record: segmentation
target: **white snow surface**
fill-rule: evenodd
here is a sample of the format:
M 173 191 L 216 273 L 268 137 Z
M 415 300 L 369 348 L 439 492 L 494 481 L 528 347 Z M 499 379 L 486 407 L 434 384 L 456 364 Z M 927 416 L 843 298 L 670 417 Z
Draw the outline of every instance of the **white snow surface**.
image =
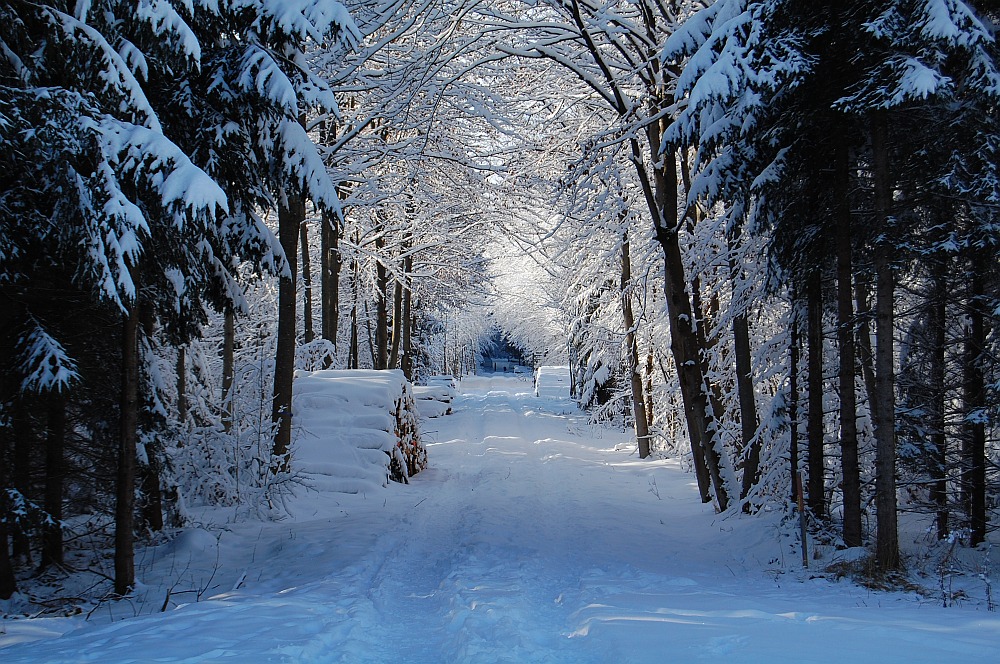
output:
M 86 616 L 0 622 L 0 662 L 27 662 L 594 662 L 994 662 L 1000 645 L 1000 618 L 975 601 L 944 610 L 937 600 L 903 592 L 877 592 L 800 569 L 794 529 L 781 526 L 778 515 L 720 517 L 698 499 L 693 477 L 671 460 L 639 461 L 625 432 L 593 426 L 565 400 L 535 397 L 530 383 L 517 376 L 464 378 L 453 414 L 424 427 L 431 465 L 405 485 L 393 484 L 348 495 L 315 488 L 291 499 L 292 516 L 277 522 L 210 523 L 178 533 L 172 541 L 140 552 L 137 571 L 146 601 L 108 603 Z M 301 421 L 302 430 L 320 431 L 320 422 Z M 158 612 L 170 588 L 168 611 Z M 300 410 L 303 421 L 320 410 Z

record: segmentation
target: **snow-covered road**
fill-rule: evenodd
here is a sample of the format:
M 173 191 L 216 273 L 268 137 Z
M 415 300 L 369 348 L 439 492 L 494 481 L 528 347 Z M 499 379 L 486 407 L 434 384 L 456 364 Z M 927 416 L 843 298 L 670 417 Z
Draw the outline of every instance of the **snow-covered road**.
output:
M 627 434 L 592 426 L 565 401 L 535 398 L 528 383 L 513 377 L 465 378 L 455 414 L 423 423 L 431 466 L 406 486 L 393 485 L 372 496 L 310 492 L 293 503 L 294 518 L 264 525 L 233 524 L 221 529 L 194 531 L 151 552 L 139 568 L 147 586 L 170 587 L 188 604 L 161 614 L 153 606 L 111 609 L 82 617 L 0 623 L 0 660 L 6 662 L 286 661 L 291 662 L 797 662 L 903 662 L 992 661 L 1000 650 L 1000 618 L 975 604 L 947 610 L 912 593 L 876 593 L 798 570 L 798 544 L 774 516 L 721 519 L 697 500 L 691 478 L 670 461 L 639 461 L 629 448 Z

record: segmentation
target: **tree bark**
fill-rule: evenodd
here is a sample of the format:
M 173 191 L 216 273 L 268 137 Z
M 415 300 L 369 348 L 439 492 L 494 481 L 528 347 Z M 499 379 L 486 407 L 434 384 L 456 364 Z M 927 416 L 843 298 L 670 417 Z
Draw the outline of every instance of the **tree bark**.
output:
M 863 279 L 855 279 L 855 296 L 858 312 L 859 322 L 857 336 L 857 347 L 861 369 L 866 391 L 869 397 L 868 401 L 871 418 L 873 423 L 879 419 L 879 401 L 873 396 L 877 393 L 875 365 L 875 355 L 871 343 L 871 326 L 869 322 L 873 315 L 871 310 L 869 290 Z
M 30 416 L 22 397 L 14 396 L 12 420 L 14 456 L 12 484 L 26 500 L 30 497 L 31 475 L 31 448 L 34 443 Z M 12 540 L 13 555 L 14 559 L 30 565 L 32 560 L 31 544 L 27 531 L 17 524 L 7 530 Z
M 53 393 L 48 398 L 48 418 L 46 444 L 45 497 L 45 511 L 52 520 L 44 530 L 40 567 L 44 569 L 50 565 L 62 565 L 63 559 L 62 508 L 65 467 L 64 460 L 66 436 L 66 398 L 60 393 Z
M 349 368 L 354 369 L 359 368 L 359 336 L 358 313 L 358 284 L 360 276 L 357 256 L 352 259 L 352 306 L 350 316 L 350 329 Z M 354 244 L 358 243 L 357 237 Z
M 849 157 L 846 145 L 841 145 L 837 150 L 835 169 L 834 194 L 835 217 L 838 229 L 836 240 L 837 264 L 839 371 L 842 488 L 844 508 L 843 536 L 846 547 L 856 547 L 862 544 L 860 479 L 856 408 L 853 291 L 853 272 L 851 218 L 848 194 L 849 172 Z
M 286 203 L 278 204 L 279 238 L 286 260 L 288 272 L 279 279 L 278 325 L 274 380 L 272 421 L 276 427 L 272 456 L 272 469 L 275 472 L 288 470 L 291 439 L 293 381 L 296 343 L 296 295 L 297 249 L 300 227 L 305 217 L 305 200 L 299 195 L 293 195 Z
M 399 356 L 401 345 L 401 341 L 403 326 L 403 308 L 402 303 L 404 286 L 401 278 L 394 279 L 393 306 L 392 334 L 391 345 L 387 364 L 387 368 L 394 369 L 399 366 Z
M 224 429 L 227 433 L 231 431 L 235 414 L 233 389 L 235 368 L 235 313 L 231 307 L 227 307 L 224 316 L 224 333 L 222 354 L 223 363 L 222 386 L 223 420 Z
M 134 504 L 136 469 L 136 451 L 138 428 L 138 393 L 139 371 L 138 336 L 138 304 L 134 302 L 131 308 L 123 317 L 122 328 L 122 353 L 120 407 L 120 425 L 118 451 L 115 522 L 114 591 L 118 596 L 126 596 L 133 589 L 135 580 L 134 561 Z
M 186 351 L 184 346 L 177 346 L 176 374 L 177 382 L 177 400 L 178 416 L 179 422 L 183 424 L 187 420 L 188 404 L 186 390 Z
M 654 358 L 652 346 L 652 338 L 649 342 L 649 347 L 646 358 L 645 374 L 646 378 L 645 389 L 646 416 L 647 422 L 647 428 L 652 430 L 654 419 L 653 372 L 654 374 Z
M 796 309 L 798 304 L 793 296 L 792 301 L 793 310 L 791 318 L 791 324 L 789 350 L 789 395 L 788 412 L 790 433 L 789 438 L 790 462 L 790 495 L 793 504 L 799 504 L 801 485 L 799 481 L 798 417 L 798 390 L 799 352 L 799 330 L 798 317 Z
M 646 413 L 642 382 L 639 368 L 636 327 L 631 298 L 631 273 L 629 241 L 627 231 L 623 236 L 621 251 L 621 269 L 620 294 L 623 318 L 626 331 L 625 343 L 626 359 L 626 366 L 630 379 L 631 397 L 635 432 L 640 459 L 648 458 L 651 450 L 649 431 Z
M 883 572 L 900 568 L 897 516 L 896 480 L 894 333 L 894 306 L 895 280 L 890 259 L 891 251 L 887 237 L 890 233 L 892 189 L 889 170 L 888 149 L 888 131 L 885 112 L 873 113 L 871 129 L 876 223 L 882 228 L 882 236 L 876 243 L 874 250 L 874 264 L 876 276 L 876 303 L 875 396 L 876 478 L 875 502 L 876 514 L 876 564 Z
M 413 257 L 408 253 L 404 259 L 403 268 L 404 272 L 403 276 L 404 282 L 402 314 L 403 332 L 402 346 L 403 346 L 401 367 L 407 380 L 413 381 L 412 332 L 413 323 L 412 304 L 412 282 L 411 275 L 413 267 Z
M 386 369 L 388 364 L 388 335 L 389 331 L 388 310 L 388 272 L 382 255 L 385 247 L 385 240 L 380 231 L 375 243 L 379 255 L 376 266 L 376 319 L 374 368 L 379 370 Z
M 751 349 L 749 323 L 745 307 L 740 307 L 734 317 L 732 325 L 736 375 L 736 383 L 740 414 L 741 432 L 741 448 L 744 459 L 741 492 L 741 500 L 745 501 L 759 480 L 760 441 L 756 435 L 759 424 L 752 374 Z M 740 237 L 741 230 L 738 226 L 732 235 L 727 235 L 727 248 L 729 252 L 729 277 L 734 294 L 739 288 L 739 279 L 743 277 L 741 265 L 737 263 L 734 252 Z M 744 502 L 743 507 L 744 512 L 750 513 L 751 509 L 750 503 Z
M 717 435 L 715 422 L 709 413 L 707 390 L 697 332 L 679 244 L 677 216 L 677 167 L 673 151 L 660 157 L 661 166 L 654 169 L 652 184 L 645 168 L 637 140 L 631 142 L 634 164 L 653 220 L 656 236 L 664 255 L 665 296 L 671 335 L 671 348 L 678 374 L 699 490 L 704 502 L 711 501 L 714 488 L 718 510 L 723 511 L 728 508 L 728 494 L 722 482 L 720 467 L 720 450 L 716 448 Z M 647 129 L 647 139 L 652 154 L 659 154 L 661 130 L 658 125 L 650 125 Z
M 963 496 L 970 527 L 970 543 L 975 546 L 985 541 L 987 521 L 986 496 L 986 480 L 985 379 L 983 368 L 986 335 L 983 298 L 984 294 L 984 267 L 982 257 L 977 252 L 972 255 L 968 312 L 969 322 L 966 333 L 964 379 L 964 409 L 965 413 L 963 451 Z
M 17 590 L 17 586 L 12 563 L 10 556 L 9 541 L 9 530 L 6 520 L 0 519 L 0 600 L 5 600 L 10 599 Z
M 308 238 L 308 226 L 304 219 L 300 224 L 301 265 L 303 284 L 304 340 L 307 344 L 315 339 L 312 313 L 313 303 L 311 265 Z
M 947 538 L 950 532 L 948 503 L 947 456 L 948 449 L 946 431 L 946 347 L 948 282 L 947 275 L 947 259 L 943 256 L 934 268 L 932 300 L 930 304 L 930 326 L 933 339 L 929 372 L 930 402 L 930 441 L 933 448 L 929 465 L 933 482 L 930 487 L 930 498 L 937 510 L 935 521 L 938 540 Z
M 340 274 L 342 262 L 339 245 L 340 235 L 340 228 L 338 220 L 325 211 L 322 217 L 321 247 L 322 329 L 323 337 L 328 340 L 336 346 L 339 326 L 339 298 Z
M 746 315 L 742 313 L 736 316 L 733 321 L 734 348 L 737 377 L 737 388 L 740 411 L 742 440 L 745 457 L 742 484 L 741 499 L 745 500 L 759 479 L 760 442 L 756 435 L 759 422 L 756 407 L 752 376 L 749 325 Z M 747 502 L 744 506 L 744 511 L 750 512 L 750 506 Z
M 807 323 L 808 387 L 807 443 L 808 459 L 808 505 L 816 519 L 824 519 L 826 512 L 824 444 L 825 440 L 823 390 L 823 298 L 821 273 L 817 270 L 809 275 L 807 283 Z

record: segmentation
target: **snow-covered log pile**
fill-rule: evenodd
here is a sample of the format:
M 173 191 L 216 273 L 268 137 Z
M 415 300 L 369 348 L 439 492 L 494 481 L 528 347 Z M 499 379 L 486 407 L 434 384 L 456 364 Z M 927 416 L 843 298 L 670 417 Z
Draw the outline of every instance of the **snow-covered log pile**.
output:
M 430 376 L 426 381 L 427 385 L 419 385 L 413 386 L 414 397 L 420 415 L 431 418 L 453 413 L 452 406 L 456 392 L 455 380 L 450 376 Z
M 403 482 L 427 466 L 427 453 L 420 440 L 417 414 L 412 395 L 412 387 L 400 371 L 348 370 L 322 370 L 313 372 L 297 372 L 294 387 L 294 415 L 297 431 L 293 455 L 293 467 L 305 475 L 316 489 L 356 493 L 386 485 L 389 480 Z
M 571 382 L 568 366 L 540 366 L 535 372 L 535 393 L 537 397 L 558 398 L 570 398 Z

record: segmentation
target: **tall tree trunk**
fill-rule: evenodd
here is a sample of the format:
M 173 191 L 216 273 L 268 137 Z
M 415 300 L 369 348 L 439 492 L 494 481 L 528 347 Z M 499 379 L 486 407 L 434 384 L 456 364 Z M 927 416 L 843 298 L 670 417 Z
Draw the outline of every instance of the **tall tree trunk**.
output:
M 858 316 L 859 322 L 857 334 L 857 347 L 861 369 L 866 391 L 869 397 L 869 407 L 872 423 L 879 420 L 879 401 L 873 396 L 877 393 L 875 365 L 875 354 L 871 342 L 871 329 L 870 321 L 873 316 L 871 309 L 868 285 L 858 277 L 855 281 L 855 297 L 858 310 Z
M 307 344 L 315 339 L 312 314 L 313 306 L 313 298 L 310 253 L 308 239 L 308 226 L 304 219 L 300 224 L 301 264 L 303 284 L 303 294 L 304 302 L 303 306 L 304 318 L 304 340 Z
M 797 311 L 798 303 L 793 295 L 789 351 L 789 395 L 788 412 L 790 432 L 789 440 L 790 460 L 790 493 L 792 504 L 798 504 L 800 485 L 799 480 L 798 411 L 798 397 L 799 349 L 799 327 Z
M 671 348 L 678 374 L 699 489 L 703 501 L 709 502 L 714 488 L 718 509 L 724 512 L 728 507 L 728 495 L 721 477 L 721 449 L 717 445 L 717 427 L 709 411 L 707 390 L 696 326 L 679 244 L 677 216 L 677 167 L 673 151 L 659 157 L 660 167 L 653 169 L 653 180 L 651 184 L 637 141 L 632 140 L 632 162 L 636 169 L 654 223 L 656 238 L 662 249 L 664 257 L 665 296 L 671 335 Z M 660 125 L 651 125 L 646 129 L 650 153 L 658 156 L 661 134 Z
M 759 422 L 756 407 L 752 376 L 749 324 L 745 313 L 740 313 L 733 319 L 734 348 L 737 377 L 737 390 L 740 409 L 742 444 L 745 456 L 742 484 L 741 498 L 745 500 L 759 479 L 760 442 L 756 435 Z M 745 503 L 744 510 L 749 511 L 751 506 Z
M 403 326 L 403 314 L 402 310 L 403 290 L 404 290 L 402 278 L 394 279 L 393 307 L 392 334 L 391 345 L 387 364 L 387 368 L 394 369 L 399 366 L 399 356 L 401 345 L 401 341 Z
M 321 246 L 322 329 L 323 337 L 328 340 L 336 346 L 339 326 L 339 298 L 340 274 L 342 263 L 339 244 L 340 236 L 339 220 L 324 211 L 322 218 Z
M 971 531 L 970 540 L 974 547 L 985 540 L 987 521 L 986 498 L 986 478 L 985 381 L 983 366 L 986 336 L 983 297 L 985 268 L 982 257 L 976 252 L 972 257 L 968 311 L 969 323 L 966 334 L 964 369 L 964 387 L 965 435 L 963 443 L 963 497 Z
M 933 292 L 930 304 L 930 326 L 933 337 L 931 359 L 929 371 L 930 403 L 930 439 L 932 450 L 929 466 L 932 483 L 930 487 L 930 498 L 937 510 L 935 522 L 938 539 L 946 539 L 950 533 L 948 504 L 947 455 L 948 450 L 946 431 L 946 384 L 947 303 L 948 295 L 947 258 L 942 256 L 939 262 L 935 264 L 933 272 Z
M 354 369 L 359 369 L 359 338 L 357 301 L 355 300 L 351 309 L 350 316 L 349 363 L 349 368 Z
M 138 433 L 138 394 L 139 372 L 138 329 L 139 324 L 138 303 L 134 303 L 129 311 L 123 315 L 121 352 L 122 356 L 120 401 L 120 428 L 119 435 L 116 492 L 114 577 L 114 592 L 121 597 L 129 594 L 133 588 L 135 580 L 134 559 L 134 506 L 136 467 L 136 449 Z
M 816 519 L 824 519 L 826 512 L 824 444 L 825 438 L 824 423 L 823 382 L 823 297 L 821 273 L 817 270 L 809 275 L 807 283 L 807 342 L 808 364 L 808 409 L 807 432 L 808 464 L 808 505 Z
M 836 240 L 837 262 L 839 368 L 842 486 L 843 494 L 843 536 L 846 547 L 862 546 L 861 508 L 861 496 L 856 408 L 853 290 L 853 269 L 850 203 L 848 197 L 849 169 L 849 155 L 845 144 L 837 148 L 834 188 L 835 213 L 838 230 Z
M 5 600 L 10 599 L 17 590 L 17 584 L 10 555 L 9 542 L 9 529 L 6 519 L 0 519 L 0 600 Z M 0 508 L 5 507 L 1 502 Z
M 388 313 L 388 272 L 382 254 L 385 247 L 385 239 L 380 233 L 375 242 L 379 255 L 376 266 L 376 320 L 374 369 L 387 369 L 388 361 L 388 334 L 389 330 Z
M 294 195 L 286 202 L 278 205 L 279 238 L 287 264 L 288 273 L 279 279 L 279 293 L 277 347 L 275 360 L 272 420 L 276 427 L 273 449 L 272 471 L 276 472 L 288 469 L 291 438 L 293 382 L 296 344 L 296 302 L 297 248 L 300 227 L 305 217 L 305 200 L 299 195 Z
M 0 372 L 0 400 L 14 405 L 13 423 L 0 427 L 0 487 L 10 487 L 19 488 L 18 481 L 12 474 L 18 472 L 7 463 L 16 444 L 17 432 L 16 428 L 17 416 L 18 389 L 14 377 L 4 372 Z M 17 587 L 10 547 L 12 532 L 8 518 L 12 511 L 9 497 L 6 492 L 0 492 L 0 600 L 8 599 L 17 591 Z M 6 366 L 13 350 L 9 344 L 0 344 L 0 363 Z M 4 302 L 4 306 L 9 306 L 9 302 Z
M 187 375 L 186 368 L 186 351 L 185 346 L 177 346 L 176 376 L 177 382 L 177 397 L 178 419 L 180 423 L 186 422 L 188 411 L 188 405 L 186 385 L 186 379 Z
M 10 599 L 17 590 L 17 584 L 10 555 L 8 526 L 6 520 L 0 519 L 0 600 L 5 600 Z
M 876 223 L 882 228 L 882 238 L 877 241 L 874 250 L 874 264 L 876 276 L 876 347 L 875 352 L 876 388 L 875 401 L 876 475 L 875 506 L 876 510 L 876 565 L 882 570 L 897 570 L 900 565 L 897 517 L 896 477 L 894 331 L 894 306 L 895 280 L 890 259 L 891 251 L 887 237 L 890 233 L 892 192 L 888 156 L 888 131 L 885 113 L 877 111 L 873 114 L 871 127 Z
M 359 368 L 359 338 L 358 309 L 359 299 L 358 288 L 360 275 L 357 257 L 355 256 L 352 261 L 352 305 L 350 317 L 350 329 L 349 368 L 355 369 Z M 358 244 L 358 239 L 356 236 L 354 244 Z
M 12 484 L 25 499 L 29 499 L 31 482 L 31 451 L 34 444 L 30 415 L 27 409 L 23 398 L 14 396 L 12 420 L 14 456 Z M 31 543 L 26 529 L 18 525 L 14 525 L 9 531 L 12 541 L 14 559 L 30 566 L 32 559 Z
M 756 434 L 759 423 L 753 384 L 749 324 L 745 306 L 739 306 L 732 323 L 736 374 L 736 383 L 740 414 L 741 432 L 741 447 L 744 457 L 741 500 L 746 500 L 759 478 L 760 441 Z M 735 231 L 727 236 L 727 247 L 729 255 L 729 277 L 733 292 L 737 293 L 740 289 L 739 281 L 744 277 L 741 265 L 737 262 L 735 252 L 739 242 L 741 230 L 738 226 Z M 751 504 L 744 502 L 743 510 L 748 513 L 751 509 Z
M 230 432 L 233 424 L 235 409 L 233 390 L 235 366 L 235 312 L 231 307 L 227 307 L 224 316 L 224 333 L 222 353 L 223 366 L 222 383 L 223 424 L 225 432 Z
M 621 251 L 621 271 L 620 294 L 623 318 L 626 331 L 626 367 L 629 374 L 634 425 L 640 458 L 647 458 L 650 453 L 650 439 L 638 358 L 636 326 L 631 298 L 631 273 L 629 241 L 627 231 L 623 236 Z
M 50 565 L 61 565 L 63 561 L 62 508 L 64 488 L 64 454 L 66 438 L 66 397 L 60 393 L 53 393 L 48 398 L 48 407 L 46 447 L 45 490 L 45 511 L 53 521 L 44 530 L 40 567 L 44 569 Z
M 646 358 L 645 375 L 646 379 L 645 388 L 645 398 L 646 408 L 647 428 L 652 430 L 654 419 L 654 400 L 653 389 L 654 357 L 651 337 L 649 341 L 649 346 Z
M 403 353 L 401 366 L 407 380 L 413 381 L 412 332 L 413 323 L 412 304 L 412 280 L 411 276 L 413 265 L 413 256 L 408 253 L 404 259 L 403 267 L 404 273 L 403 277 L 404 282 L 402 316 L 403 330 L 403 337 L 402 341 Z

